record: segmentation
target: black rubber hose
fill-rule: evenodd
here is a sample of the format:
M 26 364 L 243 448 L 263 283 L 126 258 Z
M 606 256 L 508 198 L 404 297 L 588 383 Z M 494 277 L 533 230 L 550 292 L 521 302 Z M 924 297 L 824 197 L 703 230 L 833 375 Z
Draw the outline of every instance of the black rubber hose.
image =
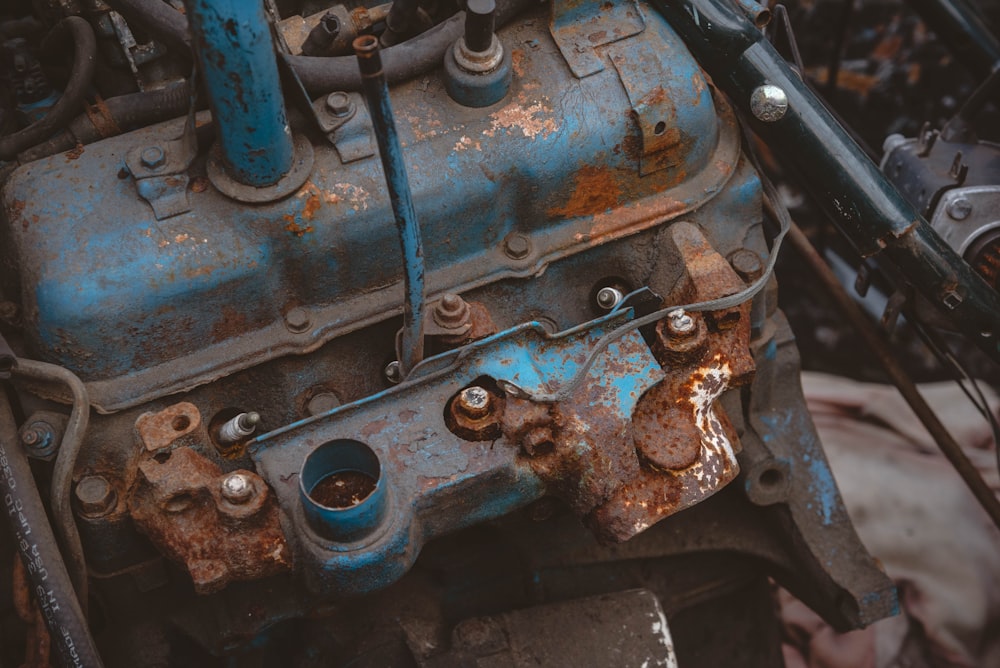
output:
M 405 81 L 440 65 L 445 52 L 464 32 L 464 12 L 460 12 L 442 23 L 406 41 L 385 49 L 382 53 L 382 62 L 387 81 L 391 85 Z M 335 90 L 353 91 L 361 89 L 361 79 L 356 60 L 353 56 L 323 57 L 301 56 L 285 56 L 310 94 L 318 95 Z M 185 49 L 190 50 L 186 18 L 168 7 L 160 0 L 109 0 L 109 4 L 128 18 L 132 16 L 159 38 L 168 43 L 182 41 Z M 535 0 L 502 0 L 498 2 L 496 18 L 497 25 L 504 25 L 518 13 L 532 4 Z
M 0 139 L 0 160 L 11 160 L 21 151 L 47 138 L 69 122 L 79 110 L 92 81 L 96 64 L 97 44 L 93 30 L 87 21 L 79 17 L 71 16 L 60 21 L 44 39 L 41 46 L 42 50 L 46 51 L 58 48 L 68 33 L 74 44 L 73 62 L 69 80 L 61 96 L 44 118 L 26 128 Z
M 0 389 L 0 491 L 18 550 L 25 565 L 27 573 L 61 665 L 69 667 L 100 667 L 102 663 L 91 636 L 49 523 L 25 453 L 21 445 L 9 402 L 4 392 Z
M 117 131 L 124 132 L 184 115 L 190 103 L 190 89 L 187 81 L 177 81 L 161 89 L 122 95 L 104 101 L 106 112 Z M 25 163 L 72 149 L 79 144 L 85 145 L 113 135 L 100 132 L 88 114 L 81 114 L 71 121 L 66 131 L 19 154 L 18 158 L 21 163 Z

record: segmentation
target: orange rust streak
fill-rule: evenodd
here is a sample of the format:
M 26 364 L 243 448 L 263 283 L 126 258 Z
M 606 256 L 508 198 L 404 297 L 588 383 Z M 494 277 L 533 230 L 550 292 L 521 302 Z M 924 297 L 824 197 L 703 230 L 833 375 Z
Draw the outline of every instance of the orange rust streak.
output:
M 618 206 L 622 200 L 622 190 L 612 171 L 606 168 L 587 165 L 580 169 L 574 177 L 573 191 L 566 203 L 559 207 L 551 208 L 548 212 L 549 216 L 559 218 L 573 218 L 593 215 L 604 212 Z

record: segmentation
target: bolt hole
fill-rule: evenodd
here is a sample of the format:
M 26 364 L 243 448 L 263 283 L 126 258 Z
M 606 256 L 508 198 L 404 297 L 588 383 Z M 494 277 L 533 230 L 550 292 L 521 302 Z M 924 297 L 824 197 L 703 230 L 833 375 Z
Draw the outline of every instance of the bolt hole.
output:
M 171 425 L 174 431 L 180 432 L 189 428 L 191 424 L 190 418 L 186 415 L 179 415 L 172 418 Z
M 767 488 L 773 488 L 782 484 L 784 480 L 784 475 L 780 470 L 772 468 L 762 471 L 758 478 L 758 481 L 761 486 Z
M 666 123 L 662 121 L 656 123 L 654 127 L 654 134 L 658 136 L 663 134 L 666 129 Z
M 354 507 L 364 501 L 374 490 L 377 484 L 377 480 L 364 472 L 356 471 L 342 471 L 330 475 L 318 482 L 309 494 L 315 502 L 327 508 L 341 509 Z
M 171 456 L 171 452 L 167 451 L 168 452 L 160 452 L 153 455 L 153 459 L 158 463 L 162 464 L 168 461 Z

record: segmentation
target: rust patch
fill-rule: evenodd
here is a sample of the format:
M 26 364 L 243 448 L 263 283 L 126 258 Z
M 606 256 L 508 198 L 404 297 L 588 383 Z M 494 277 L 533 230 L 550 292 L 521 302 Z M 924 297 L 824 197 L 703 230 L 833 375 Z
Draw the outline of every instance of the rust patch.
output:
M 85 148 L 82 143 L 78 143 L 74 148 L 64 153 L 67 162 L 76 160 L 82 156 L 84 152 Z
M 236 337 L 246 332 L 249 328 L 249 324 L 245 314 L 238 311 L 231 306 L 228 305 L 223 307 L 221 317 L 213 325 L 211 331 L 212 338 L 214 342 L 219 342 Z
M 513 49 L 511 53 L 512 65 L 513 71 L 516 77 L 523 77 L 525 72 L 524 65 L 526 58 L 525 52 L 521 49 Z
M 231 581 L 256 579 L 291 570 L 291 555 L 280 527 L 277 505 L 270 490 L 260 477 L 249 471 L 237 471 L 249 485 L 248 497 L 241 503 L 233 503 L 222 496 L 222 482 L 227 476 L 215 465 L 187 446 L 171 451 L 166 458 L 148 455 L 140 461 L 136 486 L 129 502 L 130 513 L 136 526 L 167 557 L 185 566 L 199 595 L 220 591 Z
M 201 423 L 200 413 L 196 406 L 188 402 L 181 402 L 168 407 L 157 413 L 145 413 L 138 418 L 135 425 L 139 436 L 147 451 L 154 452 L 170 447 L 175 441 L 191 434 L 200 427 Z
M 294 216 L 290 214 L 284 214 L 283 219 L 287 222 L 284 229 L 299 238 L 303 237 L 305 234 L 313 232 L 314 228 L 310 225 L 304 227 L 299 225 Z
M 320 197 L 315 193 L 311 193 L 307 199 L 304 207 L 302 216 L 307 220 L 311 220 L 322 205 Z
M 514 131 L 518 129 L 525 138 L 534 139 L 540 134 L 544 140 L 559 130 L 559 125 L 557 119 L 551 115 L 553 110 L 539 100 L 531 104 L 520 101 L 514 101 L 490 115 L 492 120 L 490 128 L 484 131 L 484 135 L 492 138 L 500 130 Z
M 614 172 L 610 168 L 585 165 L 575 175 L 570 197 L 563 205 L 549 209 L 548 215 L 555 218 L 574 218 L 603 213 L 615 208 L 621 203 L 623 195 L 622 188 Z

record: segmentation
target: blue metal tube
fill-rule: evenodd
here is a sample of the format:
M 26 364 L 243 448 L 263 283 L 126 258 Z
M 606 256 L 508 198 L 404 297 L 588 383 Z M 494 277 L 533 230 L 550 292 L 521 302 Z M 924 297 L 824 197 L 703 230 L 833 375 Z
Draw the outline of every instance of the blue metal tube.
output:
M 218 139 L 228 175 L 242 184 L 259 187 L 272 185 L 291 169 L 293 158 L 293 140 L 286 116 L 276 60 L 269 27 L 261 0 L 185 0 L 198 63 L 204 77 L 210 105 L 218 130 Z
M 404 287 L 405 291 L 400 362 L 404 376 L 423 358 L 424 264 L 419 225 L 416 216 L 401 148 L 390 103 L 387 84 L 379 53 L 378 40 L 370 35 L 363 35 L 353 42 L 362 78 L 362 87 L 373 125 L 401 244 L 404 262 Z

